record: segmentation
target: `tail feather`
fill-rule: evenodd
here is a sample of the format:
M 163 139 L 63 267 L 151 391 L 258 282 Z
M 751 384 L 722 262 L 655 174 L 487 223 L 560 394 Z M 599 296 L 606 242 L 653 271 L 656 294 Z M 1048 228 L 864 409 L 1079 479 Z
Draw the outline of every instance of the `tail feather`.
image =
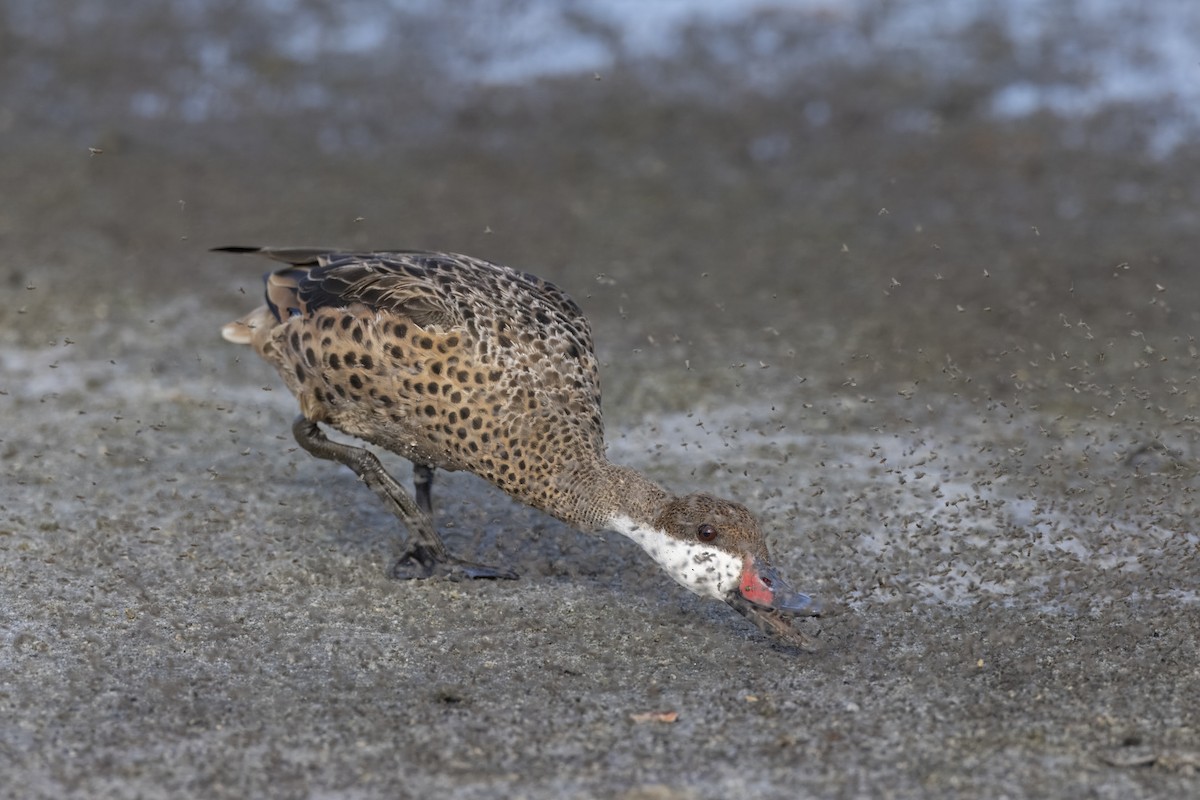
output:
M 302 304 L 299 298 L 298 285 L 310 269 L 321 264 L 323 259 L 334 251 L 314 248 L 272 248 L 237 246 L 213 247 L 213 252 L 261 255 L 293 266 L 269 272 L 264 276 L 266 305 L 258 308 L 241 318 L 222 327 L 221 334 L 225 340 L 238 344 L 250 344 L 257 347 L 266 340 L 269 330 L 290 316 L 302 312 Z
M 221 329 L 222 338 L 232 343 L 247 345 L 252 343 L 252 330 L 243 318 L 226 324 Z
M 278 320 L 267 306 L 262 305 L 239 319 L 224 325 L 221 329 L 221 335 L 225 340 L 236 344 L 253 345 L 261 351 L 262 347 Z
M 211 252 L 223 252 L 239 254 L 255 254 L 264 256 L 271 259 L 296 266 L 318 266 L 323 259 L 339 251 L 321 248 L 283 248 L 232 246 L 213 247 Z

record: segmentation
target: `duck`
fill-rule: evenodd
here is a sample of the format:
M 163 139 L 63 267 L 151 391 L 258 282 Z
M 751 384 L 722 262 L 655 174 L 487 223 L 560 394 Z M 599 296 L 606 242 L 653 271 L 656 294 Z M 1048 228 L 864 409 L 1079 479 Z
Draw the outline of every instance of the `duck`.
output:
M 368 251 L 228 246 L 215 252 L 259 255 L 283 264 L 265 273 L 264 303 L 221 329 L 225 341 L 249 346 L 274 368 L 300 406 L 291 428 L 296 442 L 311 455 L 348 466 L 407 530 L 406 543 L 390 574 L 394 579 L 516 579 L 514 571 L 453 556 L 435 528 L 432 497 L 435 470 L 469 471 L 518 500 L 584 532 L 614 531 L 639 545 L 670 577 L 694 594 L 726 603 L 765 632 L 788 643 L 813 650 L 816 641 L 792 623 L 795 617 L 821 615 L 822 603 L 813 595 L 793 590 L 774 567 L 761 525 L 744 505 L 703 492 L 674 494 L 638 471 L 607 459 L 599 371 L 591 327 L 579 306 L 557 285 L 529 273 L 466 255 L 418 250 Z M 369 449 L 329 438 L 326 428 L 392 452 L 414 464 L 412 495 Z

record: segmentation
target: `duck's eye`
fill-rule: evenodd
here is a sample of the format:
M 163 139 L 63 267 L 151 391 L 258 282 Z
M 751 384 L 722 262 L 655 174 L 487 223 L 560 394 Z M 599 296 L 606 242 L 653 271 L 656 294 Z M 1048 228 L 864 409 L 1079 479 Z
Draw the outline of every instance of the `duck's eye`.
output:
M 711 542 L 717 537 L 718 533 L 717 529 L 712 524 L 705 523 L 698 526 L 697 531 L 697 538 L 703 542 Z

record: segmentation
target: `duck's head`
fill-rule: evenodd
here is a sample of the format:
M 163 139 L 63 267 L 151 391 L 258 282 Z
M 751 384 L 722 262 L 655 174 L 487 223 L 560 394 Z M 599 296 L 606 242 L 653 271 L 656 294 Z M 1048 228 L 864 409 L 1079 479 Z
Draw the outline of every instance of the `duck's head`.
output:
M 821 604 L 815 597 L 793 590 L 771 563 L 765 538 L 754 516 L 743 505 L 704 494 L 692 494 L 672 499 L 651 524 L 639 524 L 627 518 L 614 527 L 640 545 L 676 581 L 696 594 L 724 601 L 763 630 L 805 647 L 811 647 L 814 643 L 790 625 L 786 616 L 815 616 L 821 614 Z

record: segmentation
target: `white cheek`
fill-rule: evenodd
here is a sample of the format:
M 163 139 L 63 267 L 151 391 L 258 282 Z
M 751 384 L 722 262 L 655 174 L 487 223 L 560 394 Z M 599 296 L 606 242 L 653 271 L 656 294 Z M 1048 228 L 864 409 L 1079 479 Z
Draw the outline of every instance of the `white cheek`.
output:
M 699 595 L 722 599 L 737 586 L 740 564 L 737 558 L 718 549 L 696 543 L 685 543 L 671 539 L 657 547 L 661 553 L 650 552 L 651 556 L 679 583 Z
M 739 580 L 742 564 L 739 558 L 714 547 L 695 542 L 686 542 L 673 538 L 662 531 L 636 526 L 614 526 L 617 530 L 636 542 L 676 581 L 696 594 L 723 600 L 727 594 L 735 589 Z

